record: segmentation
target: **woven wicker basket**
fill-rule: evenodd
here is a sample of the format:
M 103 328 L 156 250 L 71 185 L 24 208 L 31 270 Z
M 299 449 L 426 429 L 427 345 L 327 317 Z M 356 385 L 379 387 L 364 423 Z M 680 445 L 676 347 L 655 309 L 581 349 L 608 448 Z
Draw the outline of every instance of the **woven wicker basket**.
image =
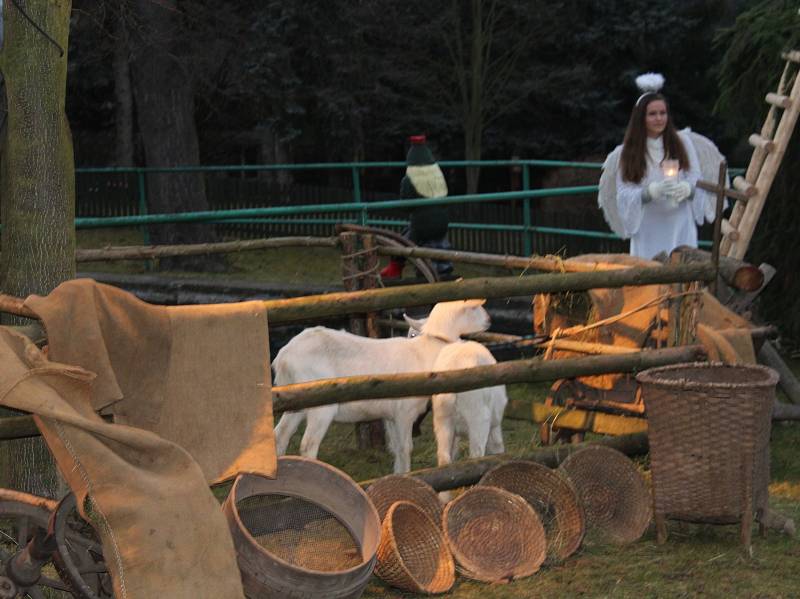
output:
M 562 561 L 571 555 L 580 547 L 585 531 L 585 521 L 582 507 L 572 483 L 560 472 L 531 461 L 515 460 L 496 466 L 484 475 L 479 484 L 502 488 L 523 497 L 537 511 L 546 532 L 548 560 L 553 561 Z
M 390 507 L 397 501 L 409 501 L 421 509 L 441 528 L 443 506 L 433 488 L 424 481 L 410 476 L 400 475 L 388 475 L 377 480 L 365 490 L 373 503 L 381 519 L 385 517 Z
M 636 541 L 644 534 L 651 520 L 651 497 L 644 480 L 632 461 L 618 450 L 593 444 L 568 456 L 559 467 L 569 477 L 576 489 L 585 513 L 587 536 L 602 541 L 607 541 L 618 544 L 626 544 Z
M 649 369 L 637 375 L 648 416 L 654 504 L 659 542 L 666 539 L 665 517 L 711 523 L 742 523 L 742 541 L 749 546 L 753 515 L 767 508 L 769 475 L 769 435 L 778 374 L 767 367 L 751 365 L 726 365 L 715 363 L 692 363 Z
M 375 574 L 389 584 L 400 589 L 416 593 L 434 594 L 446 592 L 452 587 L 455 577 L 454 561 L 440 527 L 421 509 L 409 501 L 400 501 L 392 504 L 384 517 Z
M 487 486 L 476 486 L 464 492 L 445 507 L 443 518 L 445 537 L 462 573 L 469 578 L 489 582 L 507 582 L 530 575 L 538 571 L 546 556 L 546 542 L 544 530 L 540 520 L 534 509 L 522 497 L 499 488 Z

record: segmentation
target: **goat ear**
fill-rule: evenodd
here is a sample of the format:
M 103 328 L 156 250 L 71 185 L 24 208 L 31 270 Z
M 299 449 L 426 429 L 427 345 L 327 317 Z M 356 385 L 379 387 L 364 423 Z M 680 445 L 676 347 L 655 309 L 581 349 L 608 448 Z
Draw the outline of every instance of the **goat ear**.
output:
M 406 314 L 402 314 L 404 319 L 409 326 L 419 332 L 421 332 L 424 325 L 427 319 L 415 319 L 411 317 Z
M 486 303 L 486 299 L 471 299 L 469 300 L 465 300 L 466 303 L 471 306 L 482 306 Z

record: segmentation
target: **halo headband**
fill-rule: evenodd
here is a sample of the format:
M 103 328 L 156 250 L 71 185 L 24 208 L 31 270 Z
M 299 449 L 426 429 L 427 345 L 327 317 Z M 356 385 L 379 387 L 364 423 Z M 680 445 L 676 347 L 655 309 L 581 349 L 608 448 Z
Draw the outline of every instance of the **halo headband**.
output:
M 660 91 L 665 83 L 665 79 L 660 73 L 648 72 L 636 77 L 635 81 L 638 88 L 643 92 L 637 100 L 635 105 L 638 106 L 644 97 L 652 93 L 656 93 Z

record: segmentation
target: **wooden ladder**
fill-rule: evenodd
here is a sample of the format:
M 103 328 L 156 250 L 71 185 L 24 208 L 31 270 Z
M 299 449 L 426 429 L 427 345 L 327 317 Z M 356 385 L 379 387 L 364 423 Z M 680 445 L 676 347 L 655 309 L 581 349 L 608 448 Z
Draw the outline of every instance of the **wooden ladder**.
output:
M 742 260 L 748 248 L 771 186 L 779 168 L 800 113 L 800 77 L 793 65 L 800 65 L 800 51 L 796 50 L 782 54 L 786 64 L 776 93 L 768 93 L 764 99 L 771 105 L 760 134 L 752 134 L 748 141 L 754 148 L 745 177 L 736 177 L 733 182 L 733 187 L 745 197 L 737 196 L 730 218 L 722 222 L 722 230 L 723 236 L 720 248 L 720 255 L 727 256 Z M 794 71 L 794 79 L 791 91 L 787 96 L 785 92 L 791 80 L 790 71 Z M 783 111 L 779 119 L 778 114 L 779 109 Z

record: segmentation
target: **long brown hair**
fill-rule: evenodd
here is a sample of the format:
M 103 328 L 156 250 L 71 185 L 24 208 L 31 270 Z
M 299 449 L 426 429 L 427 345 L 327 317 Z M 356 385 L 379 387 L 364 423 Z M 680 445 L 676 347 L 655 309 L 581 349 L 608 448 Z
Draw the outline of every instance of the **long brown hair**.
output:
M 686 150 L 673 124 L 666 98 L 661 93 L 647 93 L 633 108 L 625 134 L 620 160 L 623 180 L 634 183 L 639 183 L 644 176 L 647 168 L 646 164 L 647 142 L 646 116 L 648 106 L 652 101 L 660 100 L 664 102 L 667 108 L 667 123 L 662 136 L 665 158 L 677 159 L 681 169 L 688 170 L 689 162 Z

